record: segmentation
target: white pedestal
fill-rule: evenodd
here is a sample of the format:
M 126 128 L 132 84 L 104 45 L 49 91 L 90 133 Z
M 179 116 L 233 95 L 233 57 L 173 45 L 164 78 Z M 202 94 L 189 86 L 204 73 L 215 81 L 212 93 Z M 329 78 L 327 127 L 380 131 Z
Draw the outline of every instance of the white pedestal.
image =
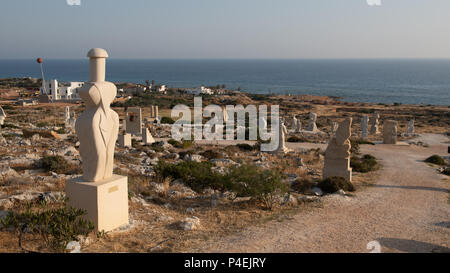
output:
M 73 207 L 86 210 L 87 212 L 85 219 L 92 221 L 94 223 L 96 231 L 103 231 L 108 232 L 124 225 L 129 224 L 128 203 L 128 190 L 127 177 L 123 176 L 114 175 L 110 178 L 99 182 L 83 182 L 82 177 L 77 178 L 67 181 L 66 186 L 66 194 L 69 199 L 69 205 Z

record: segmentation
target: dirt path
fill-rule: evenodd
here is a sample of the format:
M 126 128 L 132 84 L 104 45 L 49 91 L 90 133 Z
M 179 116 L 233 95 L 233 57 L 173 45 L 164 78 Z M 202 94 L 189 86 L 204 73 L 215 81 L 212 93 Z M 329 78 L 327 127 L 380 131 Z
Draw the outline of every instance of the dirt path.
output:
M 430 135 L 421 135 L 421 141 L 425 142 L 429 141 L 430 147 L 382 145 L 363 145 L 362 152 L 375 155 L 384 164 L 376 185 L 357 193 L 355 197 L 344 197 L 333 195 L 324 197 L 324 207 L 301 212 L 290 219 L 279 222 L 274 221 L 262 226 L 252 227 L 240 233 L 214 241 L 207 242 L 196 251 L 203 252 L 369 252 L 366 245 L 375 239 L 381 244 L 381 252 L 450 252 L 450 206 L 448 202 L 450 183 L 448 177 L 438 174 L 434 169 L 423 162 L 425 158 L 433 154 L 447 155 L 447 144 L 442 144 L 449 139 L 442 135 Z

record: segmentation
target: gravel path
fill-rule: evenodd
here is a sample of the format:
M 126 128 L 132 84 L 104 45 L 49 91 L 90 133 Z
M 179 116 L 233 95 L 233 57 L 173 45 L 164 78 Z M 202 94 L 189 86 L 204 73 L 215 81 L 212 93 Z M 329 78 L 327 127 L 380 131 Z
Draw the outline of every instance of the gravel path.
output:
M 362 152 L 371 154 L 377 157 L 383 165 L 376 185 L 356 193 L 356 197 L 346 197 L 331 195 L 324 197 L 324 208 L 316 208 L 298 213 L 289 220 L 278 222 L 274 221 L 262 226 L 251 227 L 242 232 L 214 241 L 205 242 L 197 251 L 203 252 L 369 252 L 366 244 L 375 240 L 379 242 L 382 252 L 450 252 L 450 206 L 448 202 L 450 183 L 448 177 L 437 173 L 437 171 L 423 162 L 425 158 L 433 154 L 447 155 L 447 144 L 442 144 L 449 139 L 442 135 L 427 134 L 420 137 L 421 141 L 431 144 L 429 148 L 415 146 L 375 145 L 377 146 L 362 145 Z

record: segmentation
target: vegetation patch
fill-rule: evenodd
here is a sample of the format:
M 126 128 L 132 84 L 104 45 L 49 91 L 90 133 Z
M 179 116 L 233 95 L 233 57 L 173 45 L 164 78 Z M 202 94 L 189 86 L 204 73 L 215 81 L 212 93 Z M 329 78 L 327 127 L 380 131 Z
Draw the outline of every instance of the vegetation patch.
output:
M 291 185 L 291 189 L 296 192 L 301 193 L 308 193 L 312 188 L 316 186 L 316 183 L 306 178 L 298 178 L 300 179 L 296 179 Z
M 86 211 L 66 206 L 66 202 L 58 208 L 47 209 L 47 203 L 43 202 L 36 208 L 32 208 L 31 204 L 28 205 L 25 211 L 20 213 L 10 211 L 6 217 L 0 221 L 0 229 L 5 230 L 11 230 L 17 235 L 19 247 L 23 250 L 27 251 L 24 246 L 26 238 L 33 239 L 38 237 L 45 248 L 54 252 L 63 252 L 70 241 L 76 241 L 79 235 L 88 236 L 94 229 L 92 222 L 84 220 L 82 216 L 86 214 Z
M 348 191 L 352 192 L 356 190 L 353 184 L 342 177 L 329 177 L 319 182 L 317 186 L 321 189 L 326 193 L 334 193 L 340 190 Z
M 363 173 L 365 173 L 377 170 L 379 167 L 379 165 L 375 157 L 367 154 L 361 157 L 355 156 L 351 157 L 350 165 L 351 165 L 353 171 Z
M 431 156 L 425 160 L 425 162 L 434 164 L 443 166 L 444 164 L 445 166 L 445 161 L 441 156 L 437 155 L 433 155 Z
M 55 156 L 45 156 L 40 160 L 40 164 L 44 170 L 51 172 L 54 172 L 58 174 L 72 174 L 76 171 L 77 167 L 69 163 L 64 157 L 57 155 Z

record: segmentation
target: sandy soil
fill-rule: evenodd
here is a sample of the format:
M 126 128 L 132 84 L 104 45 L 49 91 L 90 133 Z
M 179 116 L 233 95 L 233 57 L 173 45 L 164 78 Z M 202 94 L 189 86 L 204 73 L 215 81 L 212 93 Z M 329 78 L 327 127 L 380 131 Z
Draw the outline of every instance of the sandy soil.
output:
M 326 196 L 322 207 L 302 212 L 283 222 L 271 222 L 261 226 L 251 227 L 240 233 L 214 241 L 208 241 L 195 251 L 202 252 L 368 252 L 367 243 L 376 240 L 381 246 L 381 252 L 450 252 L 450 214 L 449 191 L 450 185 L 448 177 L 440 174 L 432 167 L 422 161 L 432 154 L 447 155 L 447 146 L 448 138 L 442 135 L 424 134 L 419 139 L 431 146 L 427 148 L 413 145 L 409 146 L 381 145 L 362 145 L 362 152 L 374 155 L 379 159 L 383 167 L 375 184 L 359 192 L 353 197 L 344 197 L 337 195 Z

